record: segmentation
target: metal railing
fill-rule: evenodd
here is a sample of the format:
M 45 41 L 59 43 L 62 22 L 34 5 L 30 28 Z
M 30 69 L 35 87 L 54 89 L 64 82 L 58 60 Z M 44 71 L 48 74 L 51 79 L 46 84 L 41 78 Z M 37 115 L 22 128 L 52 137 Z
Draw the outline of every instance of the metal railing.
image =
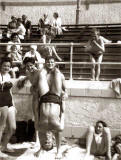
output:
M 84 64 L 86 65 L 90 65 L 94 64 L 93 62 L 73 62 L 73 50 L 74 46 L 80 46 L 84 47 L 86 43 L 52 43 L 48 44 L 38 43 L 15 43 L 15 45 L 27 46 L 34 45 L 38 45 L 36 46 L 40 45 L 44 46 L 43 45 L 47 46 L 45 45 L 50 46 L 70 46 L 70 61 L 68 62 L 55 62 L 58 64 L 69 64 L 70 66 L 70 77 L 69 75 L 70 78 L 68 79 L 73 80 L 73 64 L 84 65 Z M 94 62 L 96 63 L 95 64 L 99 64 L 104 65 L 102 64 L 109 65 L 121 65 L 121 62 L 104 62 L 98 63 L 100 62 Z M 121 46 L 121 44 L 119 43 L 107 43 L 109 44 L 105 44 L 105 46 L 113 46 L 111 45 L 115 46 L 113 45 L 117 46 Z M 0 43 L 0 46 L 14 45 L 12 44 L 4 43 Z M 14 61 L 12 62 L 14 63 L 18 63 L 20 62 Z M 22 63 L 21 61 L 20 63 Z

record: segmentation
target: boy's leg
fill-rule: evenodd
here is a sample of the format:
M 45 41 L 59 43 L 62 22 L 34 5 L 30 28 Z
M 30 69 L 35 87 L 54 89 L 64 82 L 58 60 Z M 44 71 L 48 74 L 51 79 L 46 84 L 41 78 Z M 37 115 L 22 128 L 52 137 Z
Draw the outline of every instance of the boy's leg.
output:
M 35 134 L 35 139 L 36 137 L 35 142 L 35 146 L 39 146 L 39 138 L 38 133 L 39 123 L 38 125 L 39 121 L 39 105 L 38 107 L 39 103 L 39 97 L 38 93 L 34 93 L 33 96 L 32 103 L 32 107 L 34 116 L 34 120 Z
M 92 79 L 90 80 L 95 80 L 95 60 L 93 56 L 91 55 L 90 54 L 90 59 L 93 64 L 92 65 L 91 71 L 92 73 Z
M 2 107 L 0 109 L 0 145 L 1 143 L 2 135 L 6 125 L 6 123 L 8 112 L 8 107 L 6 106 Z
M 93 136 L 94 136 L 95 128 L 92 126 L 89 129 L 87 134 L 87 138 L 86 138 L 86 152 L 87 152 L 87 155 L 90 155 L 93 152 L 93 150 L 95 151 L 96 148 L 95 147 L 94 145 L 92 146 L 92 143 L 93 143 Z M 92 147 L 92 148 L 91 148 Z
M 8 107 L 6 106 L 2 107 L 0 109 L 0 144 L 1 146 L 1 141 L 4 129 L 5 129 L 6 123 L 8 112 Z M 6 158 L 7 156 L 7 155 L 1 152 L 1 149 L 0 152 L 0 158 L 3 157 L 1 158 Z
M 104 145 L 105 143 L 105 147 L 106 155 L 108 160 L 111 160 L 111 136 L 110 129 L 106 127 L 105 129 L 104 127 L 105 140 Z
M 62 132 L 57 131 L 55 134 L 56 144 L 57 148 L 57 152 L 56 159 L 62 158 L 62 155 L 60 151 L 61 143 L 62 136 Z
M 8 143 L 11 137 L 14 133 L 16 129 L 16 108 L 12 106 L 8 108 L 8 112 L 7 123 L 7 128 L 5 133 L 3 137 L 3 143 L 2 141 L 3 149 L 1 150 L 5 151 L 12 152 L 14 151 L 12 149 L 8 149 L 7 146 Z
M 100 80 L 99 79 L 101 69 L 100 68 L 100 64 L 97 64 L 97 68 L 96 81 Z M 98 58 L 97 62 L 101 63 L 103 58 L 103 54 L 101 54 Z

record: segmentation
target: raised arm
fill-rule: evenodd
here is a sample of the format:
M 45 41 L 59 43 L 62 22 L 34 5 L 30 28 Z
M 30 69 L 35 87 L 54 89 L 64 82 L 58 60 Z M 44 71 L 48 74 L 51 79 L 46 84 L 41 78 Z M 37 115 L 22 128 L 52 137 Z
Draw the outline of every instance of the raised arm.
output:
M 62 75 L 62 100 L 66 100 L 68 97 L 68 91 L 67 90 L 65 78 L 63 74 Z
M 52 50 L 56 58 L 60 61 L 62 61 L 62 60 L 58 55 L 54 46 L 52 46 Z
M 20 78 L 17 83 L 17 87 L 20 89 L 22 89 L 23 88 L 25 84 L 28 79 L 28 77 L 26 76 L 21 78 Z
M 100 44 L 98 43 L 94 40 L 93 43 L 103 52 L 105 52 L 105 48 L 104 43 L 102 39 L 100 39 Z

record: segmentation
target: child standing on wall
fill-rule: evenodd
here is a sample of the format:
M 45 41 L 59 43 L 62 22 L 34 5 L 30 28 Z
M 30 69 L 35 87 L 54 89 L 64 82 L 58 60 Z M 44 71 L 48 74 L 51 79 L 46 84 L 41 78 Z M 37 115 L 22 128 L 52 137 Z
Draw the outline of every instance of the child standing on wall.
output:
M 103 56 L 104 51 L 105 53 L 105 48 L 103 39 L 101 38 L 100 33 L 99 31 L 95 29 L 96 30 L 93 30 L 91 37 L 91 41 L 90 39 L 85 47 L 85 52 L 88 52 L 90 57 L 90 59 L 93 64 L 91 70 L 92 68 L 92 76 L 91 80 L 95 80 L 97 81 L 99 80 L 100 72 L 100 64 L 102 62 Z M 99 64 L 96 65 L 95 62 L 98 62 Z

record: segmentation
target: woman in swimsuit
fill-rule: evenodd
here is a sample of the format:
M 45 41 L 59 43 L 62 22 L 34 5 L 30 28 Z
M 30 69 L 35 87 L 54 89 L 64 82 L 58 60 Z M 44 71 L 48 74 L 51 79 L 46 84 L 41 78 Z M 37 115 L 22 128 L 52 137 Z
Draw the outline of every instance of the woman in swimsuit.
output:
M 16 129 L 16 117 L 15 119 L 16 113 L 16 109 L 14 105 L 13 107 L 13 102 L 11 90 L 12 86 L 10 71 L 11 66 L 11 62 L 10 58 L 3 58 L 1 63 L 0 80 L 0 109 L 2 108 L 6 108 L 4 113 L 5 113 L 4 121 L 4 125 L 5 127 L 6 125 L 6 129 L 4 126 L 3 132 L 4 130 L 5 133 L 2 138 L 3 139 L 2 144 L 2 149 L 0 149 L 4 152 L 12 152 L 13 150 L 7 147 L 7 145 L 11 137 L 15 131 Z

